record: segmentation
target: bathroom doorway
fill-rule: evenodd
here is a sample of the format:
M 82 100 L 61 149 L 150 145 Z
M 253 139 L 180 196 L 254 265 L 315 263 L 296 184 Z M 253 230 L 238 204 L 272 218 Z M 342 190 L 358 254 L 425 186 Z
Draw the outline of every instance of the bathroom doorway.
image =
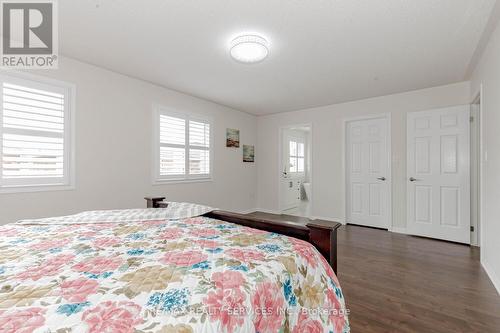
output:
M 312 213 L 312 199 L 313 195 L 312 186 L 312 127 L 309 123 L 305 125 L 292 125 L 280 128 L 280 151 L 279 155 L 280 159 L 279 180 L 279 195 L 280 211 L 282 214 L 306 217 L 311 217 Z

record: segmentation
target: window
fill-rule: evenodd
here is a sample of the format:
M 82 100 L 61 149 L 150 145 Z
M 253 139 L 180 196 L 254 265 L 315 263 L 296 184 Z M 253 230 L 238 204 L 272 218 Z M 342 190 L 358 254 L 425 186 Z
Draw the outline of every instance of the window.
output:
M 290 173 L 303 173 L 305 170 L 305 166 L 304 164 L 305 158 L 304 143 L 302 142 L 296 141 L 293 139 L 289 141 L 289 157 L 290 169 Z
M 24 75 L 0 75 L 1 92 L 0 97 L 0 191 L 27 191 L 61 187 L 66 188 L 73 184 L 72 160 L 71 137 L 72 111 L 74 90 L 72 86 L 50 80 Z
M 159 106 L 155 112 L 155 127 L 156 131 L 155 140 L 155 182 L 194 180 L 211 179 L 211 122 L 206 118 L 190 114 L 184 114 L 173 112 Z

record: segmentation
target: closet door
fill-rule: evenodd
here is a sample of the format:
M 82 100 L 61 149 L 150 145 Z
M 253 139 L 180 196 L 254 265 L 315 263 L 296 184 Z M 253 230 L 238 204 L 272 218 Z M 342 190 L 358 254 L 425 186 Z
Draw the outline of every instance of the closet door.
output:
M 347 123 L 347 164 L 347 223 L 356 224 L 387 229 L 390 224 L 390 205 L 389 198 L 390 188 L 389 184 L 390 170 L 389 163 L 390 159 L 388 147 L 389 129 L 387 118 L 378 118 L 374 119 L 358 120 Z
M 470 138 L 469 127 L 470 108 L 468 105 L 421 112 L 409 113 L 407 119 L 407 199 L 408 221 L 407 231 L 411 234 L 470 244 Z

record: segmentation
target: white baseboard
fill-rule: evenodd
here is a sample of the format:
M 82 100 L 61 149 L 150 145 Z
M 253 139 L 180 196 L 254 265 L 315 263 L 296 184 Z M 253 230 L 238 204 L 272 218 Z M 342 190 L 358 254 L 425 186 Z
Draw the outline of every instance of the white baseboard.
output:
M 496 273 L 491 267 L 487 261 L 482 260 L 481 263 L 484 269 L 492 282 L 496 289 L 498 294 L 500 295 L 500 279 L 499 277 Z
M 407 232 L 406 228 L 402 227 L 395 227 L 393 226 L 389 231 L 396 233 L 403 234 L 407 234 Z

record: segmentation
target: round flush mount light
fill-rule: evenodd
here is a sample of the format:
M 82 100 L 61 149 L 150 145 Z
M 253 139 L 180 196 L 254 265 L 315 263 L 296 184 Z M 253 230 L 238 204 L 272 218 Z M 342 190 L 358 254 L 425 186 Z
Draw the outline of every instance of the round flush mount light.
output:
M 241 35 L 233 39 L 230 44 L 230 53 L 231 57 L 237 61 L 244 63 L 255 63 L 259 62 L 263 60 L 268 56 L 269 52 L 269 44 L 267 40 L 263 37 L 255 34 L 244 34 L 246 35 Z

